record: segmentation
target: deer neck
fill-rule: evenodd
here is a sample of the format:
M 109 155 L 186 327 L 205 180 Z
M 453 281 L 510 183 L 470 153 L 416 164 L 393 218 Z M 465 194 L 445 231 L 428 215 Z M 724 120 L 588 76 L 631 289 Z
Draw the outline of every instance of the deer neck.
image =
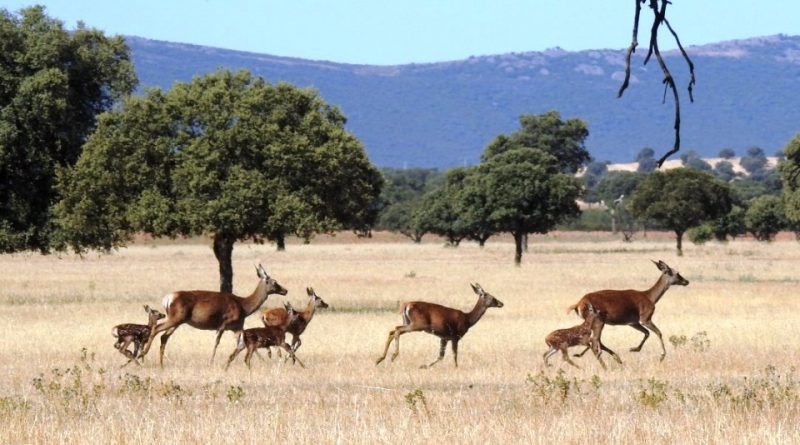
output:
M 488 308 L 484 302 L 482 298 L 479 297 L 478 301 L 475 306 L 467 315 L 467 324 L 468 328 L 472 326 L 477 323 L 484 314 Z
M 669 278 L 666 273 L 662 273 L 662 274 L 657 281 L 646 293 L 648 298 L 653 304 L 657 303 L 668 289 L 670 287 Z
M 315 301 L 312 300 L 307 306 L 306 309 L 300 312 L 300 315 L 305 322 L 309 322 L 313 316 L 315 312 L 316 306 Z
M 260 308 L 266 300 L 268 296 L 266 282 L 265 280 L 260 280 L 259 283 L 253 292 L 247 297 L 242 300 L 242 308 L 244 311 L 246 316 L 252 314 Z

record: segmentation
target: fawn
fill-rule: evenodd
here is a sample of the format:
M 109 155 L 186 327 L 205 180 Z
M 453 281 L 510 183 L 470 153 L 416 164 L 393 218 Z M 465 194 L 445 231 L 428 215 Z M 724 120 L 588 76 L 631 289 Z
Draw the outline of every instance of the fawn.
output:
M 600 337 L 605 321 L 606 316 L 604 312 L 599 312 L 588 302 L 585 309 L 586 318 L 582 324 L 570 328 L 555 330 L 546 336 L 545 342 L 550 348 L 543 356 L 546 367 L 551 365 L 548 364 L 548 358 L 560 350 L 562 352 L 564 360 L 571 365 L 580 368 L 569 357 L 567 350 L 569 347 L 583 345 L 591 348 L 603 368 L 606 369 L 606 366 L 600 357 Z
M 128 323 L 115 326 L 112 330 L 112 335 L 118 340 L 113 346 L 130 359 L 122 367 L 133 361 L 139 364 L 137 360 L 141 346 L 147 342 L 151 331 L 156 324 L 158 320 L 164 318 L 166 315 L 145 305 L 144 309 L 148 314 L 148 324 L 146 325 Z M 132 341 L 134 344 L 134 350 L 132 354 L 128 349 L 128 346 Z
M 245 363 L 248 368 L 252 368 L 250 362 L 253 355 L 258 348 L 267 348 L 274 346 L 282 348 L 287 352 L 287 357 L 283 360 L 285 361 L 291 358 L 305 368 L 304 364 L 296 357 L 293 350 L 285 340 L 287 328 L 299 315 L 290 304 L 286 303 L 285 306 L 288 316 L 283 324 L 276 326 L 269 326 L 258 328 L 247 329 L 243 331 L 238 335 L 236 348 L 230 356 L 224 370 L 227 370 L 231 363 L 242 350 L 247 349 L 245 357 Z

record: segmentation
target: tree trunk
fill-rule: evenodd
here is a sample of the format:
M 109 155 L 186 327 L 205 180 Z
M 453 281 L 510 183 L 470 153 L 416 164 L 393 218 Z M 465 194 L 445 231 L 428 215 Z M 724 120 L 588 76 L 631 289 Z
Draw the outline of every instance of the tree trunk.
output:
M 276 247 L 277 245 L 277 251 L 285 251 L 286 248 L 285 243 L 285 238 L 283 234 L 280 234 L 275 237 Z
M 227 237 L 225 235 L 215 234 L 213 241 L 213 248 L 215 256 L 219 263 L 220 285 L 220 292 L 232 293 L 232 279 L 233 275 L 232 262 L 232 252 L 235 238 Z
M 522 235 L 523 239 L 522 248 L 524 252 L 528 252 L 528 234 L 526 233 Z
M 523 251 L 525 234 L 518 232 L 513 232 L 513 236 L 515 241 L 515 256 L 514 261 L 516 266 L 520 266 L 521 264 L 522 255 Z
M 677 239 L 677 253 L 678 257 L 683 255 L 682 248 L 682 242 L 683 232 L 681 231 L 676 231 Z

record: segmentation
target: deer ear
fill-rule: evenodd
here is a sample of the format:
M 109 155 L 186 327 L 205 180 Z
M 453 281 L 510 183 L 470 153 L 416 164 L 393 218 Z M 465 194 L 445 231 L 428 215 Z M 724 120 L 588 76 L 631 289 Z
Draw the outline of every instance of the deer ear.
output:
M 313 288 L 309 287 L 306 288 L 308 296 L 314 296 L 314 292 Z
M 475 293 L 478 294 L 480 294 L 480 286 L 476 284 L 470 283 L 470 285 Z
M 149 305 L 145 305 L 143 306 L 145 311 L 148 312 L 150 312 L 150 308 Z
M 590 312 L 595 312 L 595 310 L 592 304 L 587 302 L 585 309 Z
M 664 271 L 666 266 L 663 262 L 664 261 L 659 260 L 657 263 L 655 260 L 651 260 L 656 266 L 659 270 Z

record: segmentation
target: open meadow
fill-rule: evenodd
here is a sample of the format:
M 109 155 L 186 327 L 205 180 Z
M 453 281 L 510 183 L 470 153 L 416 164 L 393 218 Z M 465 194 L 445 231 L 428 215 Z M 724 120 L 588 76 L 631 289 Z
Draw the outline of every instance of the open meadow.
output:
M 214 363 L 209 364 L 215 333 L 181 326 L 169 341 L 163 370 L 158 367 L 158 340 L 142 366 L 119 367 L 127 360 L 113 348 L 112 327 L 120 323 L 146 323 L 144 303 L 161 309 L 161 296 L 175 290 L 218 289 L 218 267 L 209 244 L 193 243 L 139 243 L 110 255 L 56 256 L 21 254 L 0 256 L 0 319 L 6 328 L 0 339 L 0 444 L 58 443 L 71 444 L 209 443 L 220 444 L 281 443 L 524 443 L 528 444 L 639 443 L 800 443 L 800 374 L 797 369 L 800 344 L 794 336 L 800 326 L 800 243 L 788 239 L 766 244 L 747 240 L 684 247 L 684 257 L 676 256 L 673 238 L 656 236 L 626 244 L 607 235 L 533 236 L 521 267 L 513 266 L 513 246 L 509 240 L 490 240 L 484 249 L 470 242 L 453 249 L 433 241 L 417 245 L 390 237 L 359 241 L 319 239 L 310 245 L 290 244 L 284 253 L 268 245 L 237 244 L 234 250 L 234 292 L 247 296 L 258 282 L 253 265 L 261 261 L 270 275 L 290 291 L 286 297 L 271 295 L 264 307 L 276 307 L 288 298 L 297 308 L 306 305 L 305 287 L 311 286 L 332 308 L 316 312 L 297 354 L 308 368 L 254 358 L 252 372 L 245 367 L 241 354 L 226 373 L 222 367 L 234 347 L 234 334 L 225 332 Z M 650 260 L 663 260 L 691 282 L 688 287 L 673 286 L 659 302 L 653 320 L 663 333 L 668 355 L 661 363 L 658 339 L 652 334 L 640 353 L 628 352 L 643 336 L 628 326 L 606 326 L 602 341 L 621 355 L 622 367 L 605 354 L 606 370 L 590 355 L 575 359 L 582 369 L 569 368 L 557 354 L 543 367 L 544 337 L 550 331 L 579 324 L 580 319 L 566 309 L 587 292 L 603 289 L 648 289 L 661 274 Z M 454 367 L 450 348 L 444 360 L 431 369 L 418 369 L 438 356 L 439 339 L 421 332 L 402 336 L 398 360 L 375 365 L 390 329 L 401 323 L 398 302 L 421 299 L 469 311 L 477 299 L 468 283 L 477 282 L 504 303 L 504 308 L 490 308 L 459 344 L 459 367 Z M 260 326 L 258 313 L 247 318 L 246 327 Z

